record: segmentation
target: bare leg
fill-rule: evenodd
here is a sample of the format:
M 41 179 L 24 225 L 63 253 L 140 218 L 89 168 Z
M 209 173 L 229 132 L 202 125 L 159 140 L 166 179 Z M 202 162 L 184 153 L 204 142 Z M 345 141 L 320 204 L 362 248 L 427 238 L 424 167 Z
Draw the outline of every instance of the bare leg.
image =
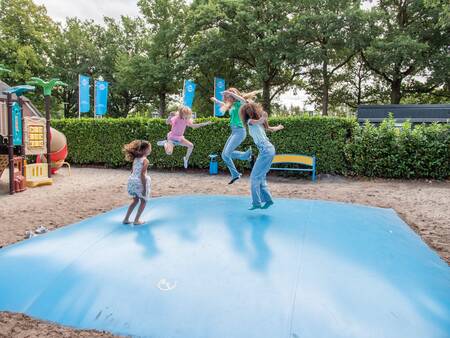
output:
M 146 200 L 142 198 L 140 198 L 140 205 L 138 209 L 134 223 L 134 224 L 139 225 L 139 224 L 143 224 L 145 222 L 140 221 L 140 217 L 142 214 L 146 206 Z
M 123 224 L 130 224 L 129 218 L 134 209 L 139 201 L 139 198 L 135 197 L 134 196 L 133 200 L 128 209 L 125 217 L 123 221 Z
M 180 141 L 180 144 L 183 146 L 187 147 L 187 151 L 185 156 L 183 159 L 184 163 L 184 167 L 187 168 L 189 159 L 193 151 L 194 145 L 189 141 L 183 137 Z
M 164 144 L 164 148 L 167 155 L 172 155 L 174 147 L 174 145 L 170 140 L 166 140 L 168 141 Z

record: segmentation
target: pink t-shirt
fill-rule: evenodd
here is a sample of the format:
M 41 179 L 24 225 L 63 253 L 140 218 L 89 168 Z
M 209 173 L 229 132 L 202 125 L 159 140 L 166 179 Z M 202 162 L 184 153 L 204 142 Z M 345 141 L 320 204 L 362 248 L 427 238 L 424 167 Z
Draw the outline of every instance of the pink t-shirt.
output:
M 177 116 L 173 116 L 170 120 L 170 123 L 172 127 L 170 132 L 167 134 L 168 139 L 176 141 L 181 141 L 181 139 L 184 135 L 184 134 L 186 127 L 192 125 L 192 120 L 188 120 L 180 118 L 177 114 Z

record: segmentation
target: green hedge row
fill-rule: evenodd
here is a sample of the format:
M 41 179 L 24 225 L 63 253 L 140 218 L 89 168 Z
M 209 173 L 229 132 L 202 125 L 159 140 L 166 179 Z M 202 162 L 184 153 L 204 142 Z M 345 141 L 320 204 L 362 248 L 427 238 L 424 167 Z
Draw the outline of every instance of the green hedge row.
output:
M 158 168 L 167 168 L 182 167 L 182 156 L 185 152 L 185 148 L 176 146 L 173 156 L 167 156 L 162 147 L 157 146 L 155 142 L 166 138 L 169 128 L 163 119 L 129 118 L 121 118 L 117 119 L 105 118 L 103 119 L 65 119 L 52 121 L 52 126 L 65 134 L 68 140 L 69 153 L 68 162 L 76 164 L 98 164 L 113 167 L 120 167 L 127 164 L 121 151 L 123 145 L 135 139 L 145 139 L 151 141 L 153 150 L 149 159 L 152 166 Z M 318 159 L 318 171 L 324 173 L 346 173 L 348 168 L 343 150 L 349 137 L 356 125 L 354 119 L 309 117 L 292 117 L 288 118 L 277 118 L 270 120 L 273 125 L 281 123 L 285 126 L 284 130 L 269 135 L 276 148 L 278 153 L 298 153 L 316 155 Z M 213 153 L 220 154 L 230 133 L 229 120 L 216 118 L 213 125 L 197 129 L 188 128 L 185 137 L 193 142 L 195 147 L 190 163 L 191 167 L 205 168 L 209 166 L 209 154 Z M 245 141 L 239 149 L 245 149 L 253 145 L 249 135 Z M 247 165 L 241 161 L 237 161 L 241 165 Z M 202 121 L 207 119 L 197 119 Z
M 368 124 L 360 128 L 354 119 L 303 116 L 276 118 L 270 120 L 271 125 L 284 124 L 285 130 L 268 135 L 279 153 L 299 153 L 317 156 L 318 173 L 340 174 L 345 175 L 351 174 L 372 177 L 417 178 L 422 177 L 443 179 L 450 176 L 450 127 L 446 125 L 419 126 L 412 128 L 408 122 L 401 128 L 396 128 L 392 119 L 386 121 L 377 128 Z M 120 167 L 128 165 L 121 151 L 123 145 L 135 139 L 146 139 L 151 141 L 153 150 L 149 160 L 154 168 L 169 168 L 182 167 L 182 158 L 186 148 L 176 147 L 173 156 L 167 156 L 162 147 L 157 147 L 156 142 L 165 138 L 169 128 L 163 119 L 129 118 L 107 119 L 68 119 L 52 121 L 52 125 L 67 136 L 69 151 L 68 161 L 75 164 L 97 164 L 112 167 Z M 189 165 L 198 168 L 207 168 L 209 164 L 209 154 L 214 153 L 220 154 L 230 132 L 227 119 L 212 119 L 216 124 L 198 129 L 188 129 L 185 136 L 196 145 Z M 252 145 L 250 135 L 241 147 L 242 150 Z M 246 163 L 237 161 L 241 169 Z
M 450 176 L 450 125 L 435 124 L 426 126 L 420 125 L 414 127 L 408 122 L 404 123 L 401 128 L 397 128 L 393 119 L 385 119 L 378 128 L 368 123 L 354 130 L 352 139 L 347 144 L 345 151 L 348 160 L 354 173 L 362 176 L 375 177 L 402 178 L 430 178 L 443 179 Z

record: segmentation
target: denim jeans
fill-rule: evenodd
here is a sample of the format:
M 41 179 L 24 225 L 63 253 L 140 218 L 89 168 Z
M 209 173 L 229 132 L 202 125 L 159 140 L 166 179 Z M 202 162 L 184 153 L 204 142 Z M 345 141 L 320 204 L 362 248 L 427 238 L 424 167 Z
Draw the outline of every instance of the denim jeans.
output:
M 234 164 L 233 159 L 244 160 L 249 160 L 251 153 L 250 151 L 243 152 L 234 150 L 245 140 L 247 134 L 245 128 L 241 127 L 231 127 L 232 131 L 226 143 L 222 152 L 222 158 L 229 170 L 232 178 L 237 178 L 240 174 L 237 170 Z
M 264 203 L 268 202 L 272 202 L 272 197 L 269 191 L 266 179 L 267 174 L 272 164 L 273 158 L 275 155 L 275 149 L 273 145 L 269 142 L 259 145 L 258 144 L 259 153 L 256 161 L 253 168 L 250 176 L 251 182 L 251 188 L 252 202 L 254 206 L 260 206 Z

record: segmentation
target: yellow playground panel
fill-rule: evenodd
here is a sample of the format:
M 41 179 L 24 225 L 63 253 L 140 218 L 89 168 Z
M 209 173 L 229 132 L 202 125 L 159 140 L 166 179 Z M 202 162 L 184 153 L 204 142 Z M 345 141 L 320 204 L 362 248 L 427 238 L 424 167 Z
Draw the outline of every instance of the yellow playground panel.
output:
M 46 152 L 46 146 L 47 142 L 46 135 L 46 122 L 45 118 L 33 117 L 24 117 L 24 135 L 25 155 L 40 155 Z
M 43 185 L 51 185 L 53 182 L 53 180 L 47 176 L 48 170 L 48 163 L 37 163 L 35 164 L 27 164 L 25 167 L 25 175 L 28 188 L 29 187 L 35 187 Z

